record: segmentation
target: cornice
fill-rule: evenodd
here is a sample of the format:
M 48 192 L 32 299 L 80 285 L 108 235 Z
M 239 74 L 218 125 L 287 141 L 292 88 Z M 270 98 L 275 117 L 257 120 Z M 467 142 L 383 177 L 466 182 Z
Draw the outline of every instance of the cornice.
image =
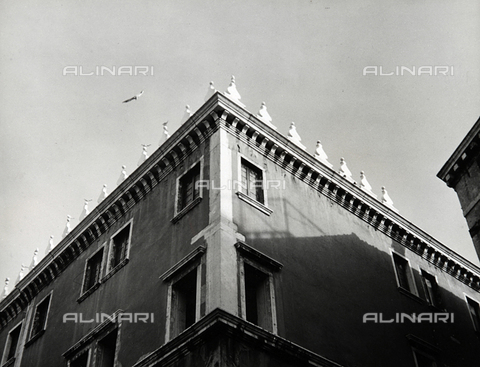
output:
M 480 118 L 479 118 L 457 148 L 438 173 L 437 177 L 443 181 L 450 187 L 455 187 L 459 179 L 463 174 L 465 170 L 475 158 L 480 155 Z

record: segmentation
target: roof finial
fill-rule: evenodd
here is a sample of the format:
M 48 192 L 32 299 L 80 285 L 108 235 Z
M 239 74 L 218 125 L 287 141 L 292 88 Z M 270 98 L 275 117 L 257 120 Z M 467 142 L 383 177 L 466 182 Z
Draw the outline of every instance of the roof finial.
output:
M 231 81 L 225 93 L 226 96 L 233 101 L 242 107 L 246 107 L 245 106 L 242 102 L 240 102 L 241 97 L 236 87 L 235 76 L 231 75 Z
M 34 253 L 31 264 L 30 265 L 29 270 L 31 271 L 38 263 L 38 259 L 37 257 L 39 250 L 37 247 L 34 252 Z
M 80 215 L 79 220 L 82 221 L 89 213 L 88 203 L 93 200 L 91 199 L 84 199 L 84 204 L 83 209 Z
M 97 203 L 101 203 L 108 195 L 107 190 L 107 184 L 103 184 L 101 192 L 97 200 Z
M 298 133 L 294 122 L 291 122 L 288 133 L 288 139 L 290 140 L 298 146 L 302 148 L 302 149 L 306 149 L 305 144 L 304 146 L 301 142 L 301 138 Z
M 24 277 L 24 272 L 26 268 L 26 267 L 23 263 L 21 266 L 21 269 L 17 277 L 17 279 L 15 283 L 15 285 L 19 283 Z
M 49 241 L 49 243 L 46 249 L 45 254 L 48 254 L 55 246 L 53 242 L 53 239 L 54 237 L 55 236 L 51 235 Z
M 382 186 L 382 191 L 381 202 L 385 205 L 391 209 L 395 211 L 399 211 L 393 206 L 393 202 L 388 193 L 385 187 L 386 186 Z
M 350 170 L 348 168 L 346 162 L 342 156 L 340 159 L 340 167 L 338 173 L 343 177 L 350 181 L 350 182 L 355 183 L 355 182 L 352 178 L 352 174 Z
M 8 287 L 10 279 L 8 277 L 5 279 L 5 283 L 0 299 L 3 299 L 7 297 L 9 293 Z
M 363 170 L 360 173 L 360 183 L 359 185 L 361 189 L 362 189 L 372 196 L 376 198 L 378 196 L 373 193 L 372 188 L 367 179 Z
M 317 140 L 314 157 L 321 162 L 331 168 L 333 168 L 333 165 L 329 162 L 328 161 L 328 157 L 323 148 L 320 140 Z
M 182 124 L 185 122 L 191 117 L 192 113 L 191 113 L 189 105 L 186 105 L 185 107 L 185 111 L 181 121 L 181 125 Z
M 65 228 L 63 234 L 63 238 L 65 238 L 71 231 L 71 222 L 70 224 L 71 219 L 74 219 L 69 215 L 67 215 L 67 220 Z
M 163 141 L 165 141 L 169 139 L 170 135 L 168 131 L 168 125 L 169 121 L 167 119 L 167 121 L 163 123 L 163 140 L 160 140 L 159 145 L 160 147 L 163 143 Z
M 261 120 L 267 125 L 274 129 L 275 130 L 278 128 L 272 124 L 272 119 L 267 110 L 267 108 L 265 102 L 262 102 L 261 106 L 257 115 L 257 117 Z
M 122 169 L 119 177 L 117 181 L 117 186 L 119 185 L 127 178 L 126 167 L 125 165 L 122 165 Z
M 214 88 L 214 83 L 215 82 L 211 81 L 210 82 L 206 95 L 204 99 L 204 101 L 206 101 L 212 97 L 216 91 L 215 86 Z
M 148 155 L 147 148 L 152 144 L 144 145 L 146 144 L 142 144 L 143 150 L 142 148 L 142 153 L 137 165 L 140 166 L 143 162 L 147 160 L 149 156 Z

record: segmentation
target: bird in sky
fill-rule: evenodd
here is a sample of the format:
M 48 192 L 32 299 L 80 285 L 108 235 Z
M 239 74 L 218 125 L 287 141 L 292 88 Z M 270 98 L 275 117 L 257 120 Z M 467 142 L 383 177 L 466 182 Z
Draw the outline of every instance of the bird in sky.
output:
M 133 100 L 136 100 L 143 95 L 144 91 L 142 90 L 140 93 L 128 99 L 123 101 L 122 103 L 127 103 Z

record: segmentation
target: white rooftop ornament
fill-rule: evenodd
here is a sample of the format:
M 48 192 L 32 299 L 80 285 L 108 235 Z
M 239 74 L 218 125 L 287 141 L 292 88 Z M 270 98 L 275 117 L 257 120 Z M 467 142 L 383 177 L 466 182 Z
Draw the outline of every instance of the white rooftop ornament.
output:
M 148 154 L 147 149 L 151 144 L 146 145 L 142 144 L 143 150 L 142 148 L 142 153 L 137 165 L 139 166 L 145 161 L 148 159 Z
M 26 267 L 23 263 L 21 266 L 21 269 L 16 280 L 15 285 L 19 283 L 24 277 L 24 272 L 26 268 Z
M 159 147 L 160 146 L 164 143 L 162 142 L 165 141 L 170 137 L 170 135 L 168 131 L 168 121 L 169 123 L 168 119 L 167 121 L 163 123 L 163 140 L 162 139 L 159 143 Z
M 232 75 L 230 84 L 229 85 L 225 93 L 225 94 L 228 98 L 232 100 L 238 104 L 243 107 L 245 107 L 245 105 L 241 102 L 240 101 L 241 97 L 238 91 L 237 90 L 235 81 L 235 77 Z
M 89 213 L 88 203 L 93 200 L 91 199 L 84 199 L 84 204 L 83 209 L 80 215 L 79 219 L 80 221 L 84 219 Z
M 53 242 L 53 239 L 54 237 L 55 236 L 51 235 L 49 241 L 49 243 L 46 249 L 45 254 L 48 254 L 55 246 Z
M 71 231 L 71 222 L 70 224 L 71 219 L 74 219 L 69 215 L 67 215 L 67 220 L 66 225 L 63 234 L 63 236 L 61 237 L 65 238 Z
M 39 250 L 37 247 L 34 252 L 34 253 L 31 264 L 30 265 L 29 270 L 31 271 L 34 267 L 38 265 L 38 257 L 37 257 Z
M 372 188 L 367 179 L 363 170 L 360 173 L 360 183 L 359 185 L 361 189 L 362 189 L 372 196 L 377 197 L 372 191 Z
M 345 161 L 343 157 L 341 157 L 340 160 L 340 167 L 338 173 L 343 177 L 352 182 L 354 182 L 354 180 L 352 178 L 352 174 L 350 170 L 349 170 Z
M 122 169 L 119 177 L 117 181 L 117 186 L 119 185 L 127 178 L 126 167 L 125 165 L 122 165 Z
M 215 82 L 211 81 L 208 88 L 206 95 L 204 99 L 204 101 L 206 101 L 212 97 L 215 94 L 216 90 L 214 86 L 214 83 Z
M 191 117 L 192 113 L 191 113 L 189 105 L 186 105 L 185 107 L 185 111 L 181 121 L 181 125 L 182 124 L 185 122 Z
M 260 109 L 257 115 L 257 117 L 261 120 L 267 125 L 274 129 L 275 130 L 278 128 L 272 124 L 272 119 L 267 110 L 267 108 L 265 102 L 262 102 Z
M 108 195 L 107 190 L 107 184 L 104 184 L 102 188 L 101 192 L 97 200 L 97 203 L 101 203 L 107 196 Z
M 384 186 L 382 186 L 382 192 L 381 201 L 382 203 L 390 208 L 395 211 L 399 211 L 393 206 L 393 202 Z
M 7 297 L 9 293 L 8 286 L 10 280 L 8 277 L 5 279 L 5 283 L 0 299 L 3 299 Z
M 317 140 L 314 157 L 321 162 L 331 168 L 333 168 L 333 165 L 329 162 L 328 161 L 328 157 L 323 148 L 320 140 Z
M 290 140 L 298 146 L 302 148 L 302 149 L 306 149 L 305 144 L 304 146 L 301 142 L 301 138 L 297 132 L 296 127 L 294 122 L 292 122 L 289 128 L 288 135 L 288 139 Z

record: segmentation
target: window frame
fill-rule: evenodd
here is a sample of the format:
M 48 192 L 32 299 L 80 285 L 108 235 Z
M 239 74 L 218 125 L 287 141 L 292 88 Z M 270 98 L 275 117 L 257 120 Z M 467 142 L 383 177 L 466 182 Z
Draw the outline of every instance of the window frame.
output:
M 1 366 L 9 366 L 13 364 L 18 356 L 19 349 L 21 342 L 24 320 L 22 320 L 11 328 L 7 335 L 7 337 L 4 348 L 1 361 Z M 13 356 L 7 359 L 8 354 L 10 354 L 11 342 L 11 335 L 13 331 L 17 330 L 19 327 L 17 343 L 13 352 Z
M 440 292 L 440 288 L 438 283 L 437 276 L 427 271 L 420 267 L 419 268 L 419 272 L 421 279 L 422 286 L 425 296 L 425 300 L 428 304 L 428 305 L 437 309 L 442 310 L 443 306 L 442 298 Z M 434 279 L 434 283 L 433 297 L 434 299 L 432 303 L 432 294 L 430 294 L 429 289 L 426 283 L 426 276 Z
M 95 291 L 100 285 L 104 276 L 105 269 L 106 263 L 106 253 L 109 251 L 105 251 L 106 245 L 105 241 L 101 246 L 88 257 L 85 261 L 84 270 L 83 274 L 84 274 L 82 282 L 80 298 L 85 297 L 89 295 Z M 91 260 L 96 256 L 101 250 L 103 252 L 101 261 L 100 266 L 100 271 L 99 276 L 96 282 L 89 288 L 85 290 L 85 285 L 86 281 L 88 265 Z
M 257 323 L 251 323 L 274 334 L 278 334 L 277 313 L 276 304 L 274 272 L 278 272 L 283 266 L 282 264 L 244 243 L 239 241 L 235 245 L 237 252 L 238 294 L 238 312 L 240 317 L 248 322 L 247 317 L 247 291 L 245 283 L 245 264 L 262 273 L 266 278 L 265 285 L 267 289 L 264 296 L 268 300 L 267 309 L 267 313 L 271 319 L 261 321 L 257 320 Z
M 416 283 L 415 278 L 411 264 L 409 259 L 403 256 L 392 250 L 391 253 L 391 257 L 395 275 L 396 280 L 398 289 L 409 293 L 417 297 L 418 297 L 418 289 Z M 406 271 L 407 282 L 410 288 L 405 288 L 402 284 L 397 268 L 397 264 L 395 260 L 396 256 L 400 259 L 405 261 L 408 268 Z
M 79 358 L 84 354 L 87 353 L 87 362 L 86 367 L 88 367 L 91 365 L 92 359 L 92 347 L 90 344 L 89 346 L 83 349 L 71 357 L 72 358 L 67 359 L 67 367 L 71 367 L 72 362 Z
M 118 271 L 120 269 L 127 264 L 130 258 L 130 252 L 132 243 L 133 225 L 133 218 L 128 221 L 115 232 L 111 235 L 108 241 L 108 247 L 107 256 L 105 259 L 105 276 L 101 279 L 101 283 L 105 281 Z M 112 251 L 115 237 L 128 226 L 130 226 L 128 239 L 127 246 L 125 252 L 125 256 L 115 266 L 111 267 L 110 260 L 112 255 Z
M 50 310 L 51 307 L 53 290 L 46 295 L 38 302 L 37 303 L 33 311 L 32 315 L 32 319 L 28 332 L 28 340 L 26 344 L 26 346 L 27 346 L 35 340 L 43 335 L 47 328 L 48 321 L 48 317 Z M 43 327 L 33 335 L 32 335 L 34 323 L 35 323 L 35 318 L 37 311 L 38 307 L 44 302 L 45 302 L 47 298 L 49 298 L 48 302 L 48 306 L 46 311 L 44 323 Z
M 195 317 L 195 319 L 192 325 L 197 322 L 205 315 L 206 287 L 206 275 L 205 256 L 206 248 L 203 246 L 199 246 L 186 256 L 161 276 L 159 278 L 168 284 L 167 297 L 165 342 L 177 337 L 191 326 L 181 328 L 178 324 L 178 319 L 175 315 L 178 311 L 174 293 L 176 284 L 194 271 L 196 271 Z
M 465 294 L 464 295 L 465 299 L 467 308 L 473 327 L 474 331 L 478 334 L 480 334 L 480 302 L 479 302 L 473 298 Z M 470 309 L 470 302 L 474 302 L 475 304 L 475 308 L 476 318 L 475 320 Z
M 268 215 L 272 215 L 273 210 L 268 207 L 268 197 L 266 187 L 266 170 L 258 164 L 254 162 L 243 154 L 238 153 L 237 172 L 237 178 L 235 190 L 236 195 L 243 201 L 248 203 L 262 212 Z M 245 161 L 247 166 L 249 165 L 252 166 L 260 171 L 262 176 L 262 190 L 263 202 L 257 200 L 248 195 L 247 193 L 243 192 L 244 188 L 242 177 L 243 162 L 241 161 Z
M 203 181 L 204 177 L 204 158 L 202 154 L 202 156 L 189 165 L 184 168 L 178 176 L 175 181 L 175 191 L 174 212 L 174 216 L 171 221 L 175 223 L 179 220 L 189 211 L 198 204 L 199 204 L 203 197 L 203 191 L 204 185 L 199 185 L 198 190 L 198 196 L 196 197 L 190 202 L 181 208 L 179 207 L 180 185 L 181 180 L 193 169 L 199 164 L 199 177 L 198 181 Z M 195 186 L 193 189 L 195 190 Z

